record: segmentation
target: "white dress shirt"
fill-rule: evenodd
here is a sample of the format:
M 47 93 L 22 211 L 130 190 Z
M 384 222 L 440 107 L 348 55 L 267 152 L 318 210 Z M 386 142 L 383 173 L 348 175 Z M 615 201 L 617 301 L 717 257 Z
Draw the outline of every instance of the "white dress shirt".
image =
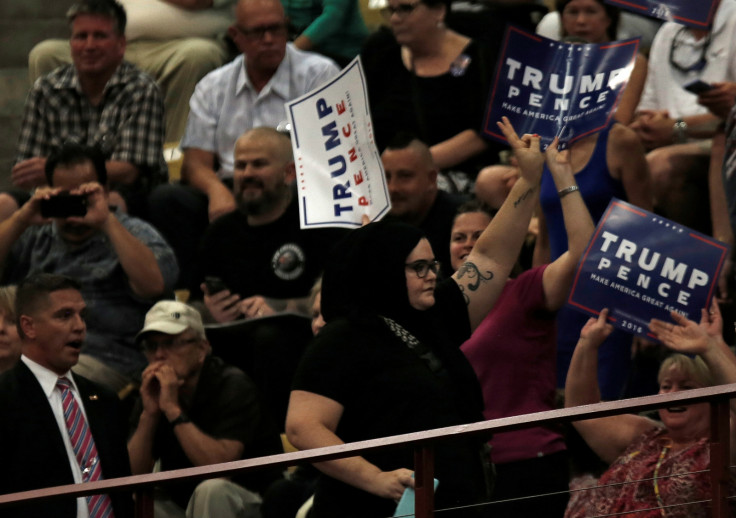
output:
M 233 177 L 234 161 L 233 155 L 235 140 L 248 130 L 263 126 L 275 128 L 282 122 L 287 122 L 284 104 L 305 94 L 337 75 L 339 70 L 334 61 L 315 53 L 302 51 L 287 43 L 285 56 L 274 75 L 260 92 L 256 91 L 245 70 L 245 56 L 241 55 L 232 62 L 209 73 L 197 85 L 190 102 L 190 110 L 185 133 L 180 145 L 181 149 L 194 148 L 215 153 L 220 165 L 217 175 L 222 179 Z
M 64 416 L 62 399 L 60 390 L 56 390 L 56 383 L 61 376 L 23 355 L 20 358 L 35 376 L 48 400 L 50 406 L 58 425 L 60 434 L 66 450 L 75 483 L 82 483 L 82 475 L 69 435 Z M 62 376 L 70 380 L 72 387 L 72 392 L 86 420 L 87 415 L 71 371 L 69 371 Z M 89 518 L 89 512 L 86 497 L 78 497 L 77 502 L 77 518 Z

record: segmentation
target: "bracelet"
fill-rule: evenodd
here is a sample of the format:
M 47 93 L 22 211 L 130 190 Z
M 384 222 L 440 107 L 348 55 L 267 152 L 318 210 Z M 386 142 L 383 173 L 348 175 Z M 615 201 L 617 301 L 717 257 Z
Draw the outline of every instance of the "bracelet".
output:
M 688 137 L 687 135 L 688 125 L 682 118 L 678 118 L 673 126 L 673 141 L 676 143 L 683 143 L 687 141 Z
M 573 185 L 562 189 L 558 191 L 559 198 L 561 199 L 573 192 L 579 191 L 579 187 L 577 185 Z

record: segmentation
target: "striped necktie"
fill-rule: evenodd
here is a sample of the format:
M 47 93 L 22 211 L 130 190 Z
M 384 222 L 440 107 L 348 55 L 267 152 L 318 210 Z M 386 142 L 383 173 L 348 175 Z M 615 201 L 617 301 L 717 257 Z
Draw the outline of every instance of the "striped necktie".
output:
M 102 471 L 93 437 L 83 413 L 72 392 L 70 380 L 65 377 L 59 377 L 55 386 L 61 391 L 64 417 L 73 449 L 82 473 L 82 482 L 90 482 L 103 479 Z M 110 497 L 106 494 L 86 496 L 90 518 L 114 518 Z

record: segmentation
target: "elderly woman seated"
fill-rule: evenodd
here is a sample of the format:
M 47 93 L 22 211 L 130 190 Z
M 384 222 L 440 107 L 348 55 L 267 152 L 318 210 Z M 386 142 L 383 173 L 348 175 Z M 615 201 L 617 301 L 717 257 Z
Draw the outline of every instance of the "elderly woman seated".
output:
M 659 415 L 661 422 L 640 416 L 627 414 L 575 422 L 574 426 L 593 450 L 610 466 L 598 481 L 597 487 L 575 493 L 571 498 L 566 517 L 572 518 L 634 512 L 641 518 L 666 516 L 688 518 L 710 516 L 708 506 L 702 502 L 711 498 L 709 463 L 710 408 L 708 402 L 661 409 Z M 674 354 L 664 361 L 659 372 L 660 394 L 736 382 L 736 358 L 722 339 L 722 320 L 716 303 L 709 312 L 703 309 L 699 325 L 673 312 L 674 324 L 653 320 L 649 328 L 667 347 L 682 354 Z M 565 395 L 567 407 L 600 402 L 596 377 L 597 348 L 613 328 L 606 321 L 609 312 L 604 309 L 597 319 L 591 318 L 582 330 L 568 373 Z M 731 399 L 731 463 L 735 460 L 733 415 L 736 403 Z M 730 495 L 736 489 L 732 481 Z

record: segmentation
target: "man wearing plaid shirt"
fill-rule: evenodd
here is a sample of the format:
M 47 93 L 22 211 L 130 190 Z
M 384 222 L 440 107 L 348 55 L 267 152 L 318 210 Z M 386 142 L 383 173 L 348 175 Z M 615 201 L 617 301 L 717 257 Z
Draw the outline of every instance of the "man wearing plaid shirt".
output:
M 152 187 L 167 180 L 167 171 L 162 152 L 164 133 L 164 110 L 160 93 L 153 79 L 122 59 L 127 44 L 124 34 L 126 18 L 124 8 L 114 0 L 81 0 L 66 13 L 72 29 L 70 43 L 73 64 L 61 67 L 36 81 L 27 100 L 24 119 L 18 141 L 16 161 L 11 174 L 13 184 L 20 189 L 28 190 L 45 184 L 44 165 L 47 156 L 66 142 L 99 146 L 105 154 L 112 188 L 121 194 L 131 213 L 145 215 L 145 196 Z M 5 217 L 28 198 L 14 191 L 11 197 L 7 194 L 0 195 L 0 220 Z

